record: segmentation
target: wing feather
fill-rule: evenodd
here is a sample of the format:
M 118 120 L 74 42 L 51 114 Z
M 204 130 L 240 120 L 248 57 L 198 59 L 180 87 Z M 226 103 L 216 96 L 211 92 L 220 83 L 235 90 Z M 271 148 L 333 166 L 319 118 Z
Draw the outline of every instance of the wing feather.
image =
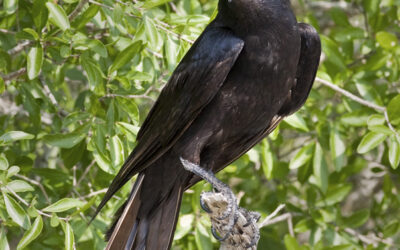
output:
M 130 155 L 114 179 L 100 204 L 97 209 L 96 215 L 99 211 L 118 189 L 122 187 L 130 178 L 147 167 L 170 149 L 198 115 L 205 106 L 210 102 L 223 84 L 227 76 L 244 46 L 244 42 L 233 34 L 230 30 L 217 27 L 208 26 L 202 34 L 193 45 L 176 69 L 145 120 L 138 134 L 137 139 L 138 143 L 136 147 Z

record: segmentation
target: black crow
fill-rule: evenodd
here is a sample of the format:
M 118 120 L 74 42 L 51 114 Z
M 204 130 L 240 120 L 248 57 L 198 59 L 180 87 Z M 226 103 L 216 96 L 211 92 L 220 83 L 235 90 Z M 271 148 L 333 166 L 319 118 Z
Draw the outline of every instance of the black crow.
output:
M 170 248 L 177 220 L 183 192 L 201 179 L 185 169 L 183 165 L 194 164 L 216 173 L 245 153 L 273 130 L 283 118 L 299 109 L 307 99 L 315 77 L 319 62 L 321 48 L 319 36 L 312 26 L 297 22 L 288 0 L 219 0 L 217 16 L 205 29 L 176 68 L 144 122 L 137 136 L 137 145 L 116 176 L 98 207 L 97 213 L 113 195 L 118 190 L 137 173 L 138 177 L 129 198 L 121 210 L 119 217 L 110 230 L 109 249 L 142 249 L 153 250 Z

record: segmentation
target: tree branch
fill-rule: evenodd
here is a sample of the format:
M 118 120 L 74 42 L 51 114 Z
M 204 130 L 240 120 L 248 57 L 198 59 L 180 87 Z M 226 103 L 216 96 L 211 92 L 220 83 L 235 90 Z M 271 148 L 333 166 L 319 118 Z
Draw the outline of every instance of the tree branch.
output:
M 390 122 L 386 107 L 381 106 L 365 100 L 355 95 L 348 91 L 343 89 L 336 85 L 330 82 L 323 79 L 317 77 L 315 80 L 328 87 L 340 93 L 354 101 L 357 102 L 362 105 L 376 110 L 383 113 L 387 124 L 389 128 L 394 134 L 400 142 L 400 135 L 393 126 Z

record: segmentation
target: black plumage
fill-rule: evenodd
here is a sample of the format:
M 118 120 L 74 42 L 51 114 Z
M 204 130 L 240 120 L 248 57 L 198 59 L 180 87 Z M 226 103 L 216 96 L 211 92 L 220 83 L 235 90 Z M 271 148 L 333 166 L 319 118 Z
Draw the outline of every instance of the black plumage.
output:
M 306 24 L 298 23 L 287 0 L 219 0 L 219 14 L 207 27 L 178 65 L 143 124 L 137 137 L 137 145 L 113 181 L 98 208 L 97 213 L 120 187 L 135 175 L 139 174 L 129 199 L 122 209 L 120 218 L 110 230 L 109 249 L 168 249 L 171 244 L 176 223 L 183 191 L 201 179 L 185 170 L 180 161 L 180 157 L 216 173 L 238 158 L 271 132 L 283 118 L 299 109 L 304 103 L 311 89 L 318 66 L 321 50 L 319 37 L 314 28 Z

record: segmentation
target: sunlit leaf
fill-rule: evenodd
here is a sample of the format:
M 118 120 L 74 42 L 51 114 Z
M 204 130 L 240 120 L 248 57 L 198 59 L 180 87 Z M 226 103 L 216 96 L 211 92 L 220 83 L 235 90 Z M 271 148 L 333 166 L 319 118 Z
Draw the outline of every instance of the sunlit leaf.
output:
M 75 245 L 74 239 L 74 235 L 73 230 L 69 223 L 67 222 L 66 222 L 64 227 L 65 239 L 65 250 L 74 250 L 74 243 Z
M 46 5 L 46 6 L 49 11 L 49 20 L 57 26 L 62 30 L 64 31 L 70 28 L 70 24 L 67 16 L 63 8 L 59 5 L 57 5 L 51 2 L 47 2 Z
M 10 249 L 7 239 L 6 234 L 4 228 L 5 227 L 0 227 L 0 249 L 5 250 L 10 250 Z
M 18 6 L 18 0 L 4 0 L 3 3 L 3 7 L 7 14 L 12 14 L 17 10 Z
M 25 247 L 39 236 L 43 228 L 43 223 L 42 218 L 39 214 L 35 220 L 30 228 L 25 233 L 21 240 L 20 240 L 18 244 L 17 249 L 21 249 L 25 248 Z
M 314 143 L 311 143 L 301 148 L 291 160 L 289 164 L 289 168 L 291 169 L 295 169 L 300 167 L 304 165 L 306 163 L 312 158 L 314 147 Z
M 6 184 L 8 189 L 9 189 L 15 192 L 15 193 L 22 192 L 34 191 L 34 189 L 31 185 L 24 181 L 20 180 L 14 180 Z
M 123 66 L 135 56 L 133 55 L 135 55 L 141 51 L 142 47 L 142 42 L 140 41 L 138 41 L 134 43 L 126 48 L 118 54 L 113 63 L 110 67 L 109 70 L 109 74 L 117 70 Z
M 394 138 L 391 138 L 389 141 L 389 151 L 388 155 L 390 164 L 393 169 L 397 169 L 400 163 L 400 144 L 398 140 Z
M 30 221 L 28 216 L 22 207 L 10 196 L 6 193 L 2 192 L 4 200 L 4 201 L 8 215 L 12 218 L 12 220 L 20 226 L 25 229 L 28 229 L 30 226 Z
M 376 38 L 378 42 L 383 48 L 388 49 L 394 48 L 397 44 L 398 46 L 398 41 L 397 37 L 393 34 L 385 31 L 380 31 L 376 34 Z
M 306 132 L 310 131 L 309 130 L 304 120 L 298 113 L 294 113 L 294 114 L 287 117 L 283 120 L 291 126 L 298 129 L 302 130 Z
M 1 136 L 0 137 L 0 143 L 4 144 L 7 143 L 13 142 L 19 140 L 26 140 L 33 139 L 34 137 L 34 135 L 21 131 L 11 131 L 7 132 Z
M 73 208 L 80 207 L 84 205 L 84 202 L 81 201 L 74 198 L 64 198 L 43 209 L 43 211 L 50 212 L 62 212 Z
M 318 186 L 322 191 L 322 192 L 326 193 L 328 186 L 328 182 L 329 172 L 328 167 L 325 160 L 321 146 L 320 146 L 318 142 L 315 147 L 313 163 L 313 175 L 316 179 L 316 183 Z
M 0 170 L 7 170 L 7 169 L 9 166 L 8 160 L 2 155 L 0 155 Z
M 376 147 L 386 139 L 387 135 L 379 133 L 371 132 L 369 132 L 363 137 L 360 143 L 357 148 L 357 152 L 361 154 L 368 152 Z

